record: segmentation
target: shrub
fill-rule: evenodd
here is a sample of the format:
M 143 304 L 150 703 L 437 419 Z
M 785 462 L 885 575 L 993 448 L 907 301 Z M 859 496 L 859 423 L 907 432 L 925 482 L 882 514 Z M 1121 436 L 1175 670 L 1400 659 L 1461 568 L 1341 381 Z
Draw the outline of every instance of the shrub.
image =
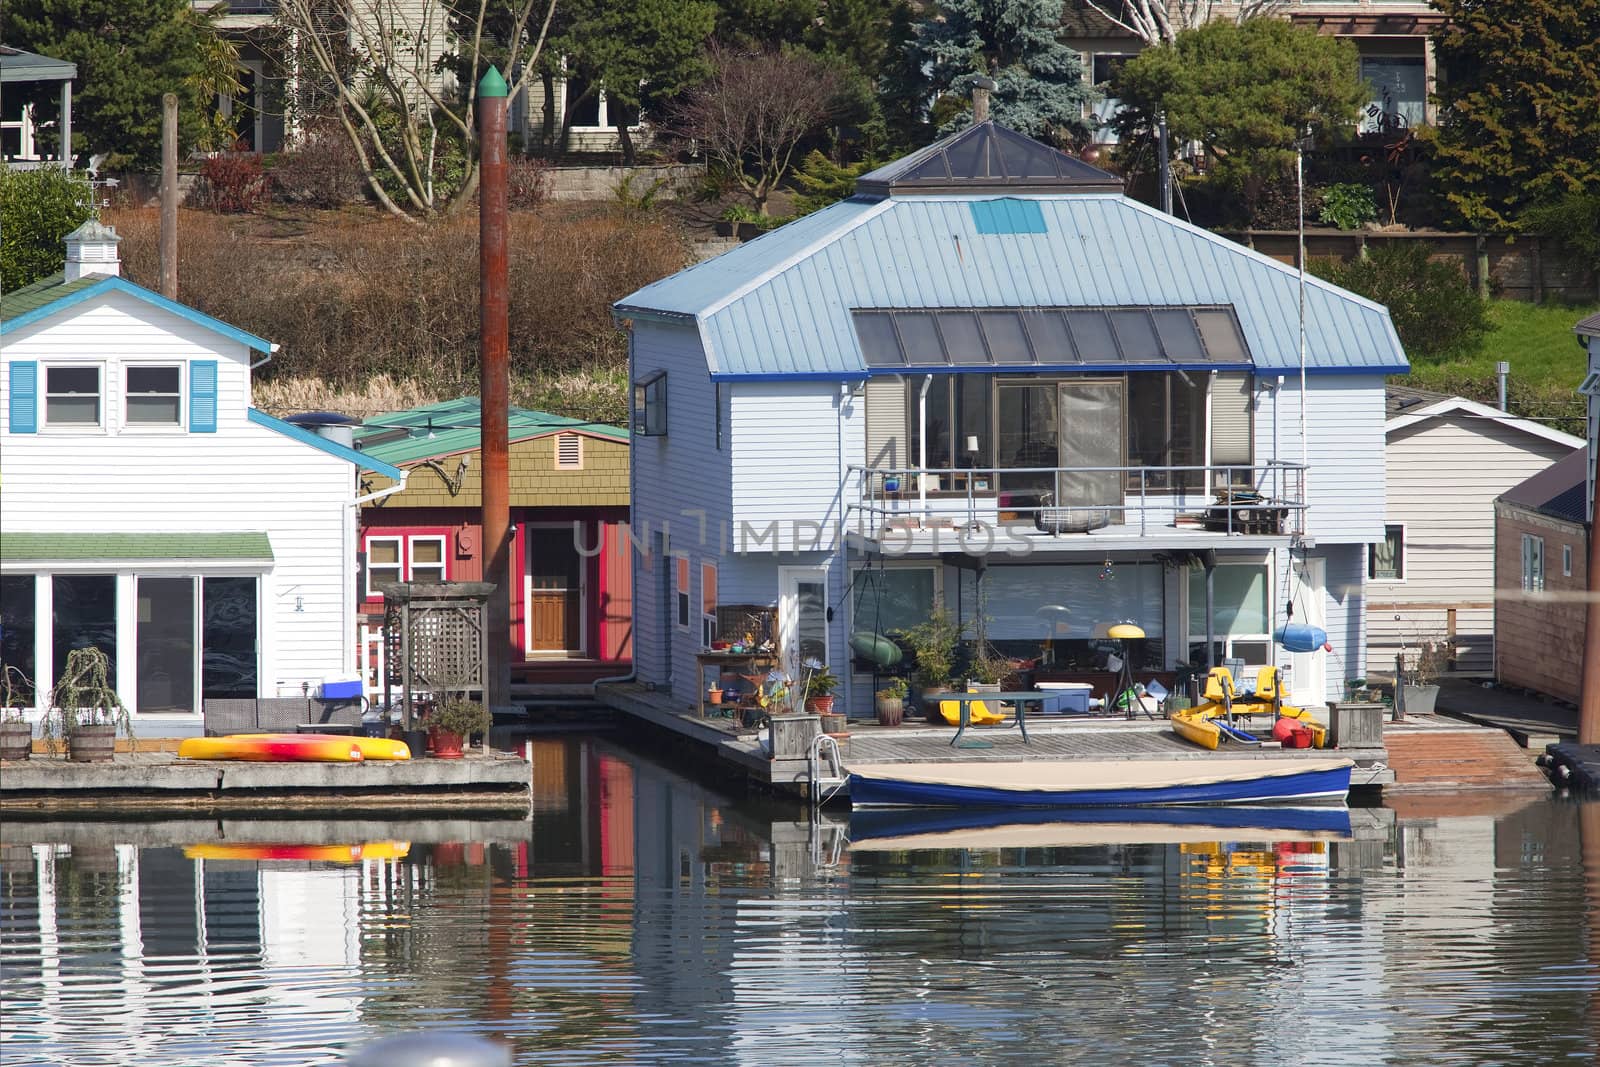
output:
M 81 174 L 47 166 L 34 170 L 13 170 L 0 163 L 0 286 L 6 293 L 43 278 L 61 269 L 65 258 L 64 237 L 90 217 L 92 210 L 92 188 Z
M 507 172 L 507 195 L 509 208 L 519 210 L 535 210 L 549 198 L 551 179 L 549 162 L 541 158 L 513 156 L 509 161 Z
M 342 128 L 324 125 L 309 130 L 301 148 L 281 156 L 270 172 L 274 194 L 284 201 L 325 208 L 338 208 L 362 199 L 368 187 L 354 148 Z
M 1377 208 L 1372 189 L 1364 184 L 1354 183 L 1337 183 L 1326 186 L 1321 192 L 1322 205 L 1319 216 L 1320 221 L 1343 230 L 1353 230 L 1377 218 Z
M 1338 285 L 1387 306 L 1400 339 L 1412 358 L 1435 361 L 1473 349 L 1490 327 L 1486 306 L 1459 268 L 1431 260 L 1431 246 L 1421 242 L 1395 242 L 1374 250 L 1368 258 L 1342 263 L 1331 261 L 1312 261 L 1307 268 Z
M 1569 192 L 1559 200 L 1530 209 L 1519 220 L 1520 228 L 1527 232 L 1536 233 L 1553 241 L 1560 256 L 1569 266 L 1600 278 L 1600 189 L 1584 192 Z
M 212 210 L 222 213 L 234 214 L 251 212 L 267 199 L 268 181 L 259 153 L 235 151 L 214 154 L 202 163 L 201 174 L 207 189 L 207 203 Z

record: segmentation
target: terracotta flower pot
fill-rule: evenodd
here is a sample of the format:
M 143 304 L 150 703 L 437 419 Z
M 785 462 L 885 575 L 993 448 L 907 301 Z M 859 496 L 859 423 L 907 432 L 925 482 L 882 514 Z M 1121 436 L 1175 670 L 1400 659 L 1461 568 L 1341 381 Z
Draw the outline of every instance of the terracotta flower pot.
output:
M 465 740 L 461 735 L 435 728 L 432 750 L 433 757 L 441 759 L 459 759 L 463 757 Z
M 806 702 L 806 709 L 813 714 L 824 715 L 831 715 L 834 704 L 834 698 L 831 694 L 824 696 L 809 697 Z

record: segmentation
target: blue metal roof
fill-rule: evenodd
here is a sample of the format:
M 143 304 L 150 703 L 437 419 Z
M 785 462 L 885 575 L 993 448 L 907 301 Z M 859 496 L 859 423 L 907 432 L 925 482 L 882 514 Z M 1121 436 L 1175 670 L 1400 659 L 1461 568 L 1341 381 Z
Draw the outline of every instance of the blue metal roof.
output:
M 1295 269 L 1121 195 L 1084 193 L 1031 196 L 1010 192 L 1006 198 L 1038 201 L 1045 232 L 981 233 L 971 204 L 999 197 L 964 195 L 848 199 L 644 288 L 614 305 L 617 316 L 656 316 L 696 322 L 715 378 L 863 377 L 868 372 L 850 317 L 853 308 L 1232 305 L 1257 369 L 1290 371 L 1298 367 L 1298 295 Z M 1307 369 L 1323 373 L 1401 373 L 1410 369 L 1386 308 L 1310 276 L 1306 283 Z

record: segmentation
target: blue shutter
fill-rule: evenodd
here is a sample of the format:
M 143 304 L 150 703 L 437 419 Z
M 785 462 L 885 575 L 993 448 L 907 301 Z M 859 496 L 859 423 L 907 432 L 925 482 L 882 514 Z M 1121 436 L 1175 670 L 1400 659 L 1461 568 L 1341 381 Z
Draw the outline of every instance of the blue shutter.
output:
M 189 431 L 199 433 L 215 433 L 217 426 L 217 361 L 194 361 L 190 363 L 190 397 Z
M 36 361 L 14 361 L 9 364 L 9 424 L 11 433 L 36 433 L 38 420 L 37 407 L 38 366 Z

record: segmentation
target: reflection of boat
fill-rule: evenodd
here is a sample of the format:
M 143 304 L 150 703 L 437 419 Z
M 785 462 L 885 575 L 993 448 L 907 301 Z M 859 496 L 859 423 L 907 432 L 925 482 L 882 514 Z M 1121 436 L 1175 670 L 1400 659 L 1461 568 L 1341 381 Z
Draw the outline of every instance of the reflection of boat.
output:
M 321 845 L 306 845 L 267 843 L 231 843 L 225 842 L 203 843 L 187 846 L 184 850 L 185 858 L 211 860 L 288 860 L 334 862 L 357 862 L 364 859 L 393 859 L 405 857 L 409 853 L 410 843 L 402 841 L 379 841 L 359 844 Z
M 1235 718 L 1251 716 L 1272 716 L 1274 721 L 1289 720 L 1287 726 L 1275 728 L 1274 737 L 1283 734 L 1284 747 L 1326 747 L 1326 726 L 1311 717 L 1305 709 L 1283 703 L 1277 668 L 1265 665 L 1259 671 L 1254 692 L 1244 695 L 1237 691 L 1230 671 L 1224 667 L 1212 668 L 1207 675 L 1202 702 L 1191 708 L 1174 710 L 1168 715 L 1174 732 L 1184 739 L 1211 750 L 1217 749 L 1220 743 L 1232 741 L 1255 745 L 1260 739 L 1240 728 L 1234 722 Z M 1298 738 L 1305 743 L 1294 744 Z
M 1222 841 L 1299 841 L 1349 838 L 1351 831 L 1350 814 L 1345 806 L 1293 807 L 1253 805 L 1245 806 L 1150 806 L 1133 808 L 906 810 L 871 809 L 853 812 L 849 821 L 852 851 L 1065 847 L 1128 843 L 1192 843 Z
M 952 807 L 1054 807 L 1260 803 L 1342 799 L 1348 794 L 1352 761 L 1344 758 L 1253 759 L 1089 760 L 1004 762 L 855 764 L 850 767 L 849 789 L 853 807 L 895 806 Z
M 390 739 L 330 734 L 258 733 L 184 739 L 180 744 L 177 754 L 180 758 L 192 759 L 267 762 L 360 762 L 366 760 L 408 760 L 411 752 L 404 742 Z

